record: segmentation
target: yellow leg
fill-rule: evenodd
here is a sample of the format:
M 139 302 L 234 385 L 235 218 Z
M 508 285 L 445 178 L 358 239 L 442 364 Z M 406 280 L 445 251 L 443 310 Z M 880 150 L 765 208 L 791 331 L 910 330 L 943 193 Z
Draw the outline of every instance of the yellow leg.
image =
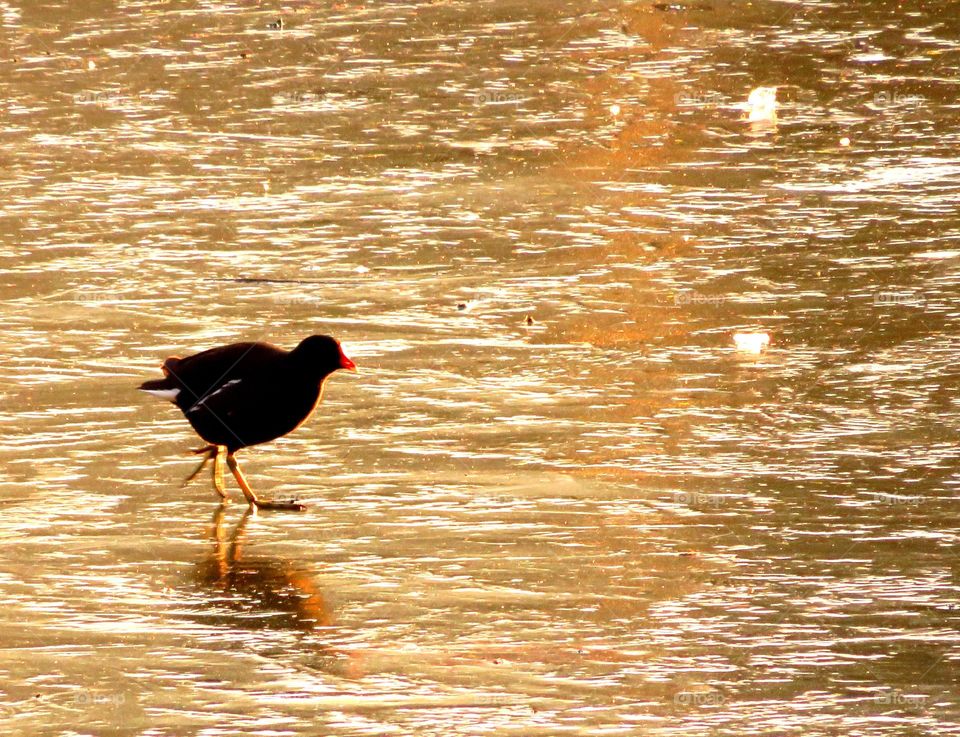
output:
M 232 453 L 227 453 L 227 464 L 241 489 L 249 504 L 259 509 L 289 510 L 300 511 L 305 509 L 304 505 L 293 501 L 287 502 L 272 502 L 260 501 L 253 492 L 242 473 L 236 460 Z
M 221 446 L 217 446 L 214 452 L 213 481 L 214 487 L 221 498 L 223 503 L 229 502 L 224 482 L 223 461 L 226 449 Z

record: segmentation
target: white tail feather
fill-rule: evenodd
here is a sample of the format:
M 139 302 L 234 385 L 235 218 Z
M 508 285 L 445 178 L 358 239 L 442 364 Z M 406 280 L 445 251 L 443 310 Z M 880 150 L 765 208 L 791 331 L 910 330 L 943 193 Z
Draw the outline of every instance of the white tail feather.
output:
M 158 397 L 164 399 L 174 402 L 181 391 L 178 387 L 171 389 L 141 389 L 145 392 Z

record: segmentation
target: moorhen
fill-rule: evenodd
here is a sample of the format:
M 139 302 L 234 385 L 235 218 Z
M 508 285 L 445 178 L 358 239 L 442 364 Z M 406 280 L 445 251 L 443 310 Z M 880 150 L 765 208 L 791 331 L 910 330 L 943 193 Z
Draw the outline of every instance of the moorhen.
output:
M 315 335 L 305 339 L 293 350 L 287 351 L 264 342 L 243 342 L 214 348 L 183 358 L 170 356 L 161 366 L 165 378 L 143 382 L 139 389 L 170 401 L 177 405 L 195 430 L 208 445 L 193 452 L 204 456 L 200 464 L 184 481 L 184 486 L 199 474 L 212 458 L 214 488 L 223 500 L 227 499 L 223 481 L 223 457 L 250 505 L 258 508 L 303 510 L 304 506 L 296 502 L 267 502 L 258 499 L 242 474 L 234 454 L 245 447 L 271 441 L 292 431 L 306 420 L 320 401 L 326 378 L 339 368 L 356 372 L 356 366 L 343 352 L 339 342 L 331 336 Z

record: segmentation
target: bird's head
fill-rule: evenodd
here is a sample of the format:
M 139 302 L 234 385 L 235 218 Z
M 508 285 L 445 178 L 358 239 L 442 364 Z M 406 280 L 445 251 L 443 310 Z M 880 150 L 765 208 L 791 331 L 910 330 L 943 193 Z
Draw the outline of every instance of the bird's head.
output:
M 345 355 L 339 342 L 334 337 L 323 335 L 313 335 L 303 340 L 293 351 L 291 355 L 323 376 L 327 375 L 339 369 L 344 369 L 355 372 L 357 368 L 353 361 Z

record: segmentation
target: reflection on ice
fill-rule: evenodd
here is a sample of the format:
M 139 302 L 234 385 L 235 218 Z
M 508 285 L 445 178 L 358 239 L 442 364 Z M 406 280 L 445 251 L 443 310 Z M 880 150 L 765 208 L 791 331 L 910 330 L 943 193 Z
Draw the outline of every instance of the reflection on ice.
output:
M 249 507 L 232 531 L 228 532 L 224 522 L 225 505 L 220 505 L 215 512 L 210 533 L 213 548 L 209 555 L 197 567 L 197 581 L 211 594 L 216 592 L 216 596 L 210 600 L 213 607 L 226 607 L 236 613 L 231 615 L 215 615 L 206 621 L 218 620 L 246 628 L 289 628 L 307 631 L 332 624 L 332 617 L 325 599 L 315 584 L 316 573 L 290 561 L 245 554 L 244 537 L 252 513 Z

